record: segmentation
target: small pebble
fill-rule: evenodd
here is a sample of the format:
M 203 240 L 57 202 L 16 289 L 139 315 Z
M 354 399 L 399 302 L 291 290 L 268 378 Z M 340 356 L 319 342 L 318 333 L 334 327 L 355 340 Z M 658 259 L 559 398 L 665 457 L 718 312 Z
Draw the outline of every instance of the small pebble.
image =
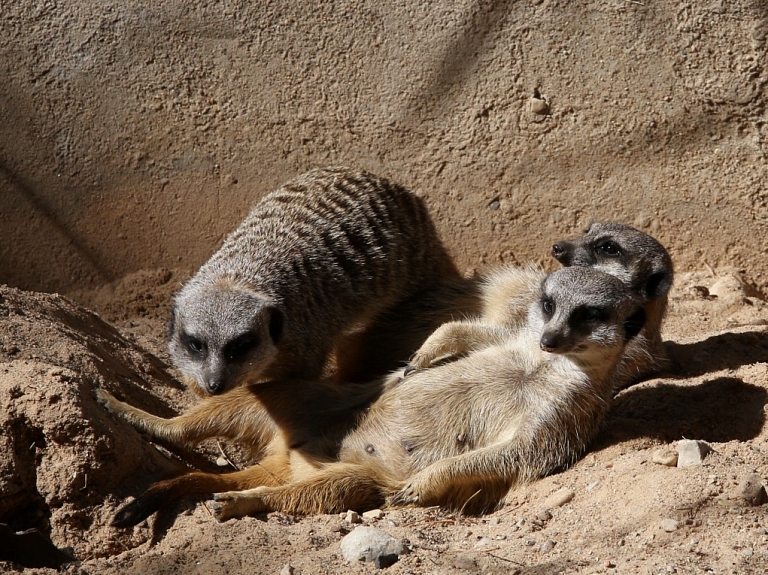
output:
M 477 561 L 472 558 L 464 556 L 459 556 L 453 559 L 453 565 L 454 568 L 466 571 L 472 571 L 477 570 L 478 566 Z
M 678 526 L 678 521 L 670 518 L 667 518 L 662 520 L 660 525 L 663 530 L 667 532 L 673 532 L 677 530 Z
M 555 542 L 551 540 L 547 540 L 540 546 L 539 550 L 543 553 L 547 553 L 551 551 L 555 546 Z
M 750 474 L 742 480 L 738 487 L 737 495 L 744 499 L 750 506 L 758 506 L 764 504 L 768 499 L 768 495 L 765 490 L 761 476 L 757 474 Z
M 688 440 L 684 439 L 679 441 L 677 446 L 678 454 L 677 468 L 702 465 L 705 456 L 712 451 L 711 446 L 706 442 L 698 440 Z
M 216 465 L 220 467 L 225 467 L 229 465 L 229 463 L 225 457 L 221 456 L 216 459 Z
M 529 103 L 530 101 L 530 109 L 534 114 L 543 115 L 548 114 L 550 110 L 549 105 L 547 101 L 536 97 L 531 97 Z
M 587 491 L 591 491 L 597 487 L 602 482 L 599 480 L 597 480 L 587 485 L 586 489 Z
M 289 563 L 290 564 L 286 564 L 282 569 L 281 568 L 280 575 L 294 575 L 294 571 L 295 571 L 294 567 Z
M 571 489 L 563 488 L 553 493 L 545 499 L 543 506 L 546 509 L 550 509 L 560 507 L 569 502 L 574 498 L 575 494 Z
M 365 519 L 371 520 L 372 519 L 380 519 L 384 517 L 384 512 L 380 509 L 373 509 L 375 510 L 370 510 L 363 513 L 362 516 Z
M 539 512 L 536 517 L 541 521 L 547 521 L 551 519 L 552 517 L 551 513 L 547 510 L 546 509 Z
M 653 463 L 665 466 L 673 467 L 677 466 L 678 462 L 678 454 L 668 449 L 659 449 L 654 451 L 652 455 L 652 461 Z
M 358 513 L 354 511 L 350 510 L 346 512 L 345 521 L 355 524 L 357 523 L 361 523 L 362 521 Z

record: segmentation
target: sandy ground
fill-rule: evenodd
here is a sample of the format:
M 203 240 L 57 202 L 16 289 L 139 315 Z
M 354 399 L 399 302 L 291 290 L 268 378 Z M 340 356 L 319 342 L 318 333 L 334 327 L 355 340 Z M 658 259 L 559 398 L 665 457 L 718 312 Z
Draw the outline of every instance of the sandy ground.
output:
M 763 506 L 752 506 L 743 498 L 743 483 L 753 474 L 768 480 L 768 432 L 765 428 L 765 406 L 768 399 L 768 303 L 740 271 L 724 269 L 682 274 L 676 279 L 664 332 L 673 364 L 668 373 L 626 389 L 617 396 L 607 425 L 588 453 L 572 468 L 516 490 L 502 509 L 483 517 L 456 516 L 437 509 L 386 509 L 383 518 L 365 521 L 405 541 L 410 552 L 387 570 L 392 573 L 763 573 L 768 567 L 768 529 Z M 297 574 L 371 572 L 372 564 L 345 564 L 339 546 L 342 536 L 355 527 L 338 516 L 294 517 L 276 513 L 217 524 L 204 504 L 189 503 L 160 514 L 133 529 L 120 530 L 107 526 L 118 504 L 153 480 L 178 470 L 182 461 L 213 470 L 219 447 L 210 443 L 193 452 L 153 445 L 126 424 L 111 417 L 91 397 L 95 386 L 114 390 L 136 405 L 165 416 L 195 401 L 171 376 L 164 347 L 165 323 L 170 297 L 187 275 L 182 271 L 165 269 L 139 272 L 100 290 L 69 294 L 99 316 L 60 296 L 0 288 L 0 515 L 10 519 L 4 536 L 27 567 L 69 559 L 61 568 L 64 573 L 279 573 L 289 563 Z M 706 440 L 713 449 L 701 466 L 678 468 L 654 463 L 659 451 L 674 452 L 681 438 Z M 574 492 L 572 501 L 547 510 L 549 496 L 565 488 Z M 37 527 L 41 535 L 34 541 L 11 533 Z M 20 563 L 0 563 L 0 571 L 22 570 Z M 222 446 L 237 461 L 237 446 Z M 27 568 L 32 573 L 53 573 L 45 567 Z

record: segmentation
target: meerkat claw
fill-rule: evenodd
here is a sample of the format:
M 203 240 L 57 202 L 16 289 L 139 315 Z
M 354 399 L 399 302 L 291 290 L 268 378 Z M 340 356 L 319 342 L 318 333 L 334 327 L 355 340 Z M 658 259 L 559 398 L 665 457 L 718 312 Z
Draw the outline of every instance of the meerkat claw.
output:
M 406 505 L 416 503 L 420 500 L 417 494 L 413 493 L 412 489 L 412 485 L 409 485 L 404 488 L 391 497 L 391 501 L 390 501 L 392 505 Z

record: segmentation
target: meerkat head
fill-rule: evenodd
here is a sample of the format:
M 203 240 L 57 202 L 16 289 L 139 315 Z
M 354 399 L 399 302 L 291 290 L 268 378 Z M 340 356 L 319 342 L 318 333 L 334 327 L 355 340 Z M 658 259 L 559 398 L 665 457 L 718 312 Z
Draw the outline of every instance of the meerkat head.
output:
M 532 313 L 539 318 L 541 327 L 540 347 L 547 352 L 563 355 L 601 355 L 605 349 L 617 350 L 619 355 L 628 341 L 638 334 L 645 322 L 645 312 L 634 294 L 616 277 L 591 268 L 581 267 L 570 267 L 558 270 L 547 276 L 542 282 L 538 301 L 533 305 Z
M 584 235 L 575 239 L 558 242 L 552 248 L 552 256 L 565 266 L 583 266 L 598 269 L 618 278 L 633 290 L 643 301 L 652 301 L 667 297 L 673 281 L 673 264 L 667 251 L 659 242 L 649 235 L 624 224 L 610 223 L 593 223 L 586 229 Z
M 258 380 L 260 375 L 271 363 L 277 355 L 277 346 L 283 331 L 283 313 L 272 301 L 239 282 L 224 279 L 211 283 L 189 282 L 175 298 L 171 319 L 169 349 L 174 363 L 185 378 L 193 380 L 204 394 L 217 394 L 249 381 Z

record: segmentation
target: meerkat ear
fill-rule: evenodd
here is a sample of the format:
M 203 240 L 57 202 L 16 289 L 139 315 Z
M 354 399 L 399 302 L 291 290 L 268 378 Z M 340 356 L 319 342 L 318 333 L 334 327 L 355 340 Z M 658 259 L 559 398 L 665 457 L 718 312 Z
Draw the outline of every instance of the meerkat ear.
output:
M 624 322 L 625 335 L 626 341 L 630 341 L 633 338 L 641 331 L 645 324 L 646 320 L 646 315 L 645 311 L 641 306 L 634 313 L 627 318 Z
M 645 283 L 645 290 L 647 299 L 654 300 L 664 297 L 669 291 L 672 285 L 673 277 L 668 271 L 661 271 L 651 275 Z
M 274 344 L 277 344 L 282 337 L 284 324 L 284 316 L 282 311 L 278 308 L 274 307 L 270 307 L 268 310 L 270 314 L 269 325 L 269 332 Z

